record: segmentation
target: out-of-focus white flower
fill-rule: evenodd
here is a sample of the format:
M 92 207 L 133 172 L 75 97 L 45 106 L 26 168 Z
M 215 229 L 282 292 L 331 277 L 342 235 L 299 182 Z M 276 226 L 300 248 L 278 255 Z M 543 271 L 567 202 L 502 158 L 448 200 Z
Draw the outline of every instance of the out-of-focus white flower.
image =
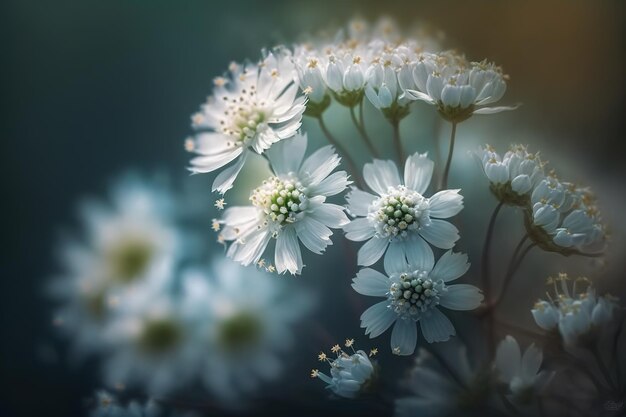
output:
M 512 205 L 525 206 L 529 204 L 530 193 L 545 177 L 542 163 L 538 154 L 529 153 L 526 147 L 521 145 L 512 145 L 510 150 L 501 158 L 492 146 L 486 145 L 474 153 L 490 183 L 490 188 L 493 194 L 503 203 Z
M 168 410 L 151 399 L 142 404 L 136 401 L 131 401 L 125 406 L 120 403 L 117 398 L 105 391 L 98 391 L 94 400 L 95 404 L 90 413 L 90 417 L 199 417 L 197 413 L 189 411 L 182 412 L 172 411 Z
M 437 346 L 438 350 L 436 356 L 421 348 L 415 361 L 415 366 L 411 369 L 409 377 L 401 386 L 410 391 L 410 396 L 397 399 L 395 403 L 395 417 L 413 417 L 418 416 L 441 417 L 453 415 L 465 415 L 477 409 L 484 410 L 484 406 L 491 403 L 488 387 L 490 383 L 488 374 L 479 372 L 471 367 L 465 346 L 451 342 Z
M 400 177 L 395 163 L 391 161 L 378 160 L 365 164 L 363 171 L 365 182 L 378 196 L 355 188 L 347 195 L 349 213 L 357 217 L 344 227 L 348 239 L 355 241 L 367 241 L 358 251 L 358 265 L 369 266 L 378 261 L 385 254 L 385 268 L 389 270 L 387 263 L 397 264 L 401 258 L 412 256 L 419 258 L 419 253 L 431 253 L 427 241 L 434 246 L 445 249 L 451 249 L 459 237 L 457 228 L 448 221 L 442 220 L 458 214 L 463 207 L 463 199 L 458 190 L 441 190 L 428 199 L 423 195 L 428 187 L 433 173 L 434 163 L 424 154 L 415 153 L 407 158 L 404 169 L 404 182 Z
M 294 345 L 293 327 L 312 307 L 312 298 L 303 292 L 289 286 L 287 282 L 279 280 L 255 268 L 245 268 L 227 259 L 215 259 L 209 271 L 196 269 L 187 271 L 183 277 L 183 300 L 181 310 L 191 336 L 190 344 L 198 351 L 199 359 L 193 366 L 200 375 L 204 385 L 222 401 L 233 405 L 261 388 L 266 383 L 277 378 L 284 367 L 283 355 Z
M 483 296 L 477 287 L 466 284 L 447 284 L 461 276 L 469 269 L 466 255 L 447 251 L 435 265 L 433 251 L 428 247 L 426 251 L 408 252 L 408 261 L 402 256 L 385 263 L 386 276 L 370 268 L 362 269 L 353 280 L 353 288 L 362 295 L 385 297 L 385 301 L 380 302 L 367 309 L 361 316 L 361 325 L 372 338 L 380 335 L 394 324 L 391 336 L 391 349 L 394 354 L 409 355 L 413 353 L 417 342 L 417 324 L 421 327 L 422 334 L 429 343 L 447 341 L 455 332 L 454 326 L 439 308 L 442 307 L 453 310 L 471 310 L 477 308 L 483 300 Z
M 341 397 L 350 398 L 355 398 L 363 389 L 365 385 L 371 381 L 375 369 L 369 357 L 375 354 L 373 350 L 369 355 L 361 350 L 356 351 L 353 346 L 354 339 L 350 339 L 346 341 L 346 347 L 350 347 L 352 354 L 348 353 L 341 349 L 339 345 L 332 346 L 331 351 L 336 354 L 336 359 L 329 359 L 327 355 L 323 352 L 318 355 L 318 360 L 327 362 L 330 366 L 330 376 L 316 369 L 312 369 L 311 376 L 320 379 L 327 384 L 325 389 L 330 389 L 333 393 Z
M 554 173 L 549 173 L 534 189 L 531 196 L 532 210 L 527 217 L 526 225 L 530 236 L 542 249 L 567 254 L 580 253 L 589 249 L 594 250 L 601 249 L 606 238 L 605 226 L 595 202 L 595 198 L 588 188 L 580 188 L 573 184 L 560 181 Z
M 556 277 L 548 277 L 547 285 L 554 285 L 554 296 L 550 297 L 549 301 L 539 300 L 531 311 L 538 326 L 546 330 L 553 330 L 557 328 L 566 344 L 575 344 L 579 338 L 589 332 L 594 327 L 600 327 L 610 321 L 617 306 L 617 299 L 609 295 L 598 296 L 587 278 L 583 277 L 576 278 L 571 292 L 567 282 L 572 279 L 565 273 L 561 273 Z M 577 287 L 578 283 L 586 284 L 585 291 L 578 293 Z
M 303 161 L 307 143 L 306 135 L 298 135 L 293 139 L 278 143 L 267 153 L 274 175 L 253 191 L 250 199 L 253 205 L 242 207 L 232 207 L 226 210 L 220 222 L 223 226 L 220 236 L 226 241 L 233 241 L 226 255 L 246 266 L 259 261 L 271 239 L 276 239 L 275 258 L 275 265 L 279 273 L 289 272 L 293 274 L 300 274 L 303 266 L 300 246 L 298 240 L 311 251 L 317 254 L 323 253 L 326 247 L 333 243 L 330 239 L 332 232 L 329 228 L 340 228 L 349 222 L 343 207 L 334 204 L 326 203 L 326 198 L 342 192 L 350 182 L 345 171 L 331 172 L 338 166 L 340 159 L 331 146 L 322 147 Z
M 231 64 L 229 77 L 216 77 L 213 94 L 199 112 L 193 116 L 193 126 L 198 132 L 193 140 L 187 142 L 188 149 L 200 155 L 191 160 L 190 170 L 195 173 L 205 173 L 215 171 L 236 160 L 231 166 L 223 170 L 214 180 L 213 191 L 226 192 L 232 185 L 243 166 L 250 151 L 262 154 L 276 142 L 293 136 L 300 127 L 306 101 L 304 96 L 297 97 L 298 86 L 294 81 L 294 68 L 290 52 L 285 49 L 276 49 L 268 54 L 258 65 L 245 65 Z
M 60 250 L 65 268 L 64 274 L 51 283 L 51 296 L 62 304 L 55 314 L 55 324 L 69 335 L 79 354 L 100 351 L 106 347 L 102 336 L 104 328 L 110 319 L 111 305 L 115 303 L 115 294 L 123 290 L 132 290 L 147 281 L 160 281 L 171 276 L 175 264 L 180 254 L 181 240 L 172 222 L 174 197 L 165 189 L 130 176 L 117 183 L 112 192 L 112 202 L 110 206 L 95 201 L 84 206 L 83 217 L 86 235 L 84 239 L 69 242 Z
M 417 89 L 406 89 L 406 96 L 411 99 L 424 101 L 437 107 L 438 111 L 446 120 L 456 123 L 463 121 L 475 114 L 492 114 L 507 110 L 512 110 L 517 107 L 485 107 L 500 100 L 506 91 L 506 82 L 507 76 L 503 74 L 502 69 L 494 64 L 485 61 L 479 62 L 470 62 L 460 55 L 450 51 L 439 53 L 424 53 L 419 56 L 413 70 L 413 76 Z
M 513 336 L 507 335 L 504 340 L 500 342 L 497 349 L 495 363 L 495 367 L 498 372 L 500 380 L 508 385 L 511 393 L 515 399 L 524 402 L 529 402 L 534 393 L 540 390 L 546 385 L 552 374 L 545 371 L 539 371 L 543 358 L 542 351 L 532 344 L 527 348 L 522 356 L 519 344 Z

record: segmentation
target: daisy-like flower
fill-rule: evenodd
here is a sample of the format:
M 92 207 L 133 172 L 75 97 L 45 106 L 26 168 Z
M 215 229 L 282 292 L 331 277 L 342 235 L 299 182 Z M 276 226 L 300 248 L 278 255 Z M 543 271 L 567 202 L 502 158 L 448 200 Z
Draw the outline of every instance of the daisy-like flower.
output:
M 215 178 L 212 188 L 223 194 L 230 189 L 243 166 L 250 151 L 262 154 L 276 142 L 293 136 L 299 128 L 306 103 L 306 96 L 297 97 L 298 86 L 294 81 L 294 68 L 290 53 L 285 49 L 278 49 L 268 53 L 260 64 L 250 65 L 231 64 L 229 76 L 215 78 L 213 94 L 199 112 L 193 116 L 193 126 L 198 132 L 193 140 L 187 143 L 187 147 L 199 155 L 191 160 L 190 170 L 194 173 L 205 173 L 215 171 L 236 160 L 232 165 L 225 169 Z
M 595 201 L 595 197 L 588 188 L 581 188 L 573 184 L 560 181 L 554 173 L 550 173 L 533 189 L 531 197 L 531 207 L 526 214 L 526 227 L 530 236 L 537 245 L 543 249 L 568 255 L 585 253 L 590 250 L 595 251 L 603 249 L 606 238 L 605 226 Z
M 466 284 L 457 284 L 449 285 L 449 283 L 463 275 L 469 268 L 466 255 L 448 251 L 435 263 L 431 248 L 415 253 L 411 252 L 408 261 L 402 258 L 394 258 L 394 262 L 385 262 L 386 275 L 369 268 L 362 269 L 353 280 L 352 287 L 361 294 L 370 296 L 385 297 L 386 299 L 368 308 L 361 316 L 361 326 L 371 338 L 379 336 L 393 324 L 391 339 L 392 352 L 399 355 L 410 355 L 414 352 L 417 341 L 417 325 L 421 327 L 422 334 L 428 343 L 447 341 L 455 332 L 454 326 L 440 309 L 442 307 L 452 310 L 473 310 L 481 304 L 483 296 L 477 287 Z
M 355 241 L 367 241 L 358 251 L 358 265 L 369 266 L 376 262 L 385 254 L 385 264 L 398 265 L 405 257 L 412 256 L 419 258 L 419 253 L 432 251 L 426 241 L 434 246 L 445 249 L 451 249 L 459 237 L 457 228 L 445 219 L 458 214 L 463 207 L 463 199 L 458 190 L 441 190 L 428 199 L 424 194 L 431 180 L 434 164 L 425 154 L 416 153 L 406 159 L 404 173 L 404 181 L 401 180 L 395 163 L 391 161 L 378 160 L 365 164 L 363 171 L 365 182 L 378 196 L 355 188 L 347 195 L 348 212 L 357 217 L 344 227 L 348 239 Z
M 350 349 L 352 353 L 346 352 L 336 345 L 331 349 L 336 355 L 336 359 L 329 359 L 326 354 L 322 353 L 318 356 L 318 360 L 327 362 L 330 366 L 330 376 L 316 369 L 312 370 L 311 377 L 321 379 L 326 384 L 326 389 L 331 390 L 335 394 L 341 397 L 348 398 L 354 398 L 358 396 L 372 379 L 375 373 L 375 369 L 370 359 L 370 355 L 361 350 L 355 350 L 353 346 L 354 339 L 347 339 L 345 347 Z
M 543 166 L 544 166 L 537 153 L 529 153 L 526 147 L 521 145 L 512 145 L 510 150 L 501 158 L 489 144 L 474 153 L 490 183 L 490 189 L 499 201 L 506 204 L 526 207 L 529 203 L 530 195 L 532 191 L 545 177 Z
M 254 268 L 245 268 L 227 259 L 222 258 L 214 260 L 209 269 L 192 269 L 183 274 L 183 299 L 181 309 L 191 335 L 191 343 L 198 351 L 198 359 L 193 365 L 199 374 L 203 383 L 218 399 L 232 406 L 261 389 L 269 382 L 278 378 L 285 365 L 284 356 L 294 344 L 294 325 L 311 309 L 313 302 L 311 297 L 285 281 L 278 281 L 266 273 Z
M 474 114 L 492 114 L 507 110 L 512 110 L 517 107 L 486 107 L 500 100 L 505 93 L 507 76 L 503 74 L 502 69 L 494 64 L 485 61 L 479 62 L 469 62 L 462 56 L 450 51 L 434 54 L 424 53 L 419 56 L 413 71 L 413 76 L 417 89 L 407 89 L 405 93 L 408 98 L 424 101 L 435 106 L 443 118 L 454 123 L 462 122 Z
M 170 276 L 180 255 L 181 239 L 173 224 L 173 209 L 172 204 L 175 199 L 166 189 L 132 176 L 126 176 L 113 186 L 111 204 L 92 201 L 83 206 L 82 214 L 86 237 L 67 242 L 61 249 L 61 258 L 65 271 L 51 283 L 50 296 L 61 304 L 55 314 L 55 324 L 71 338 L 77 354 L 83 354 L 100 351 L 106 347 L 101 334 L 111 317 L 111 306 L 115 301 L 115 294 L 121 291 L 131 290 L 146 281 L 161 280 Z
M 548 277 L 547 285 L 553 286 L 554 296 L 547 293 L 549 300 L 540 300 L 536 303 L 531 311 L 537 325 L 545 330 L 558 330 L 566 344 L 575 344 L 581 336 L 587 334 L 594 328 L 601 327 L 612 319 L 614 311 L 618 306 L 617 299 L 608 294 L 604 296 L 597 296 L 594 288 L 586 277 L 580 277 L 573 280 L 571 291 L 568 282 L 572 280 L 566 273 L 561 273 L 556 277 Z M 578 284 L 587 286 L 582 291 L 578 293 Z
M 298 240 L 313 253 L 322 254 L 328 245 L 332 244 L 330 228 L 341 228 L 349 222 L 342 206 L 326 203 L 326 198 L 342 192 L 350 182 L 345 171 L 331 172 L 338 166 L 340 159 L 331 146 L 322 147 L 303 161 L 307 145 L 306 135 L 297 135 L 294 139 L 277 143 L 267 153 L 274 175 L 253 191 L 250 200 L 253 205 L 245 207 L 232 207 L 226 210 L 220 222 L 223 226 L 221 235 L 224 240 L 233 242 L 228 249 L 227 256 L 244 265 L 248 265 L 259 261 L 271 239 L 276 239 L 275 264 L 278 274 L 287 271 L 293 274 L 300 274 L 303 266 L 301 251 Z
M 532 398 L 533 394 L 543 389 L 553 374 L 545 371 L 539 371 L 543 358 L 542 351 L 532 344 L 526 349 L 522 356 L 520 347 L 516 339 L 509 335 L 507 335 L 504 340 L 500 342 L 497 349 L 495 363 L 495 367 L 498 372 L 500 380 L 508 385 L 510 392 L 516 400 L 525 403 L 529 402 Z
M 395 401 L 395 417 L 411 417 L 418 416 L 441 417 L 455 415 L 474 415 L 475 411 L 485 414 L 485 406 L 489 409 L 495 408 L 497 403 L 489 396 L 490 375 L 475 369 L 471 366 L 465 346 L 452 342 L 438 345 L 436 355 L 432 354 L 420 347 L 414 366 L 411 370 L 407 380 L 402 382 L 402 386 L 410 392 L 410 396 L 400 398 Z

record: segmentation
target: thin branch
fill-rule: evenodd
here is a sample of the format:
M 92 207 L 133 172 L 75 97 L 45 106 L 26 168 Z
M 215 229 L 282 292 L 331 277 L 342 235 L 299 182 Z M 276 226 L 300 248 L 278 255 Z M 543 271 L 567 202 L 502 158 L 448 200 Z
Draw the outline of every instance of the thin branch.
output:
M 454 150 L 457 123 L 452 122 L 452 128 L 450 140 L 449 151 L 447 161 L 445 167 L 444 172 L 441 183 L 439 189 L 447 189 L 448 177 L 451 164 Z
M 393 140 L 399 162 L 399 166 L 402 167 L 406 158 L 403 148 L 400 135 L 399 125 L 400 121 L 398 120 L 391 121 L 393 132 Z
M 378 152 L 374 146 L 365 129 L 363 123 L 363 100 L 359 105 L 360 118 L 360 122 L 357 120 L 354 107 L 350 107 L 350 112 L 351 118 L 357 130 L 361 136 L 367 147 L 369 151 L 373 157 L 378 158 L 379 156 Z
M 333 145 L 337 150 L 339 154 L 346 162 L 348 166 L 348 169 L 357 186 L 362 189 L 363 187 L 363 181 L 359 171 L 354 161 L 346 150 L 331 133 L 328 129 L 321 115 L 320 117 L 317 118 L 321 129 L 324 134 L 331 145 Z

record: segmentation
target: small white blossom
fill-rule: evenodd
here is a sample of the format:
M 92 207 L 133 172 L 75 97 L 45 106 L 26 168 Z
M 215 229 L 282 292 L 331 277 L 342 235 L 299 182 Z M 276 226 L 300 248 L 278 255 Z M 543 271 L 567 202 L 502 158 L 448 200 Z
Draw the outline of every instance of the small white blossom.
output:
M 293 274 L 299 274 L 303 266 L 301 251 L 298 240 L 311 251 L 317 254 L 323 253 L 326 247 L 333 243 L 330 239 L 332 232 L 329 228 L 340 228 L 349 222 L 343 207 L 334 204 L 326 203 L 326 198 L 342 192 L 350 182 L 345 171 L 331 172 L 338 166 L 340 159 L 334 152 L 331 146 L 321 148 L 303 161 L 307 143 L 306 136 L 298 135 L 293 139 L 280 142 L 267 152 L 274 175 L 253 191 L 250 198 L 252 205 L 244 207 L 233 207 L 226 210 L 221 220 L 223 225 L 222 236 L 227 241 L 233 241 L 227 252 L 227 256 L 244 265 L 259 262 L 271 238 L 276 239 L 275 257 L 275 267 L 279 274 L 288 271 Z
M 223 194 L 230 189 L 243 166 L 250 151 L 262 154 L 276 142 L 293 136 L 300 127 L 306 101 L 304 96 L 297 97 L 298 85 L 294 83 L 294 68 L 290 53 L 285 49 L 278 49 L 271 52 L 257 65 L 245 65 L 231 64 L 229 77 L 216 77 L 213 94 L 202 108 L 200 112 L 193 116 L 193 126 L 197 131 L 193 151 L 199 155 L 191 160 L 190 170 L 195 173 L 205 173 L 215 171 L 236 160 L 232 165 L 225 169 L 216 177 L 212 189 Z
M 362 350 L 355 351 L 350 342 L 350 346 L 346 345 L 352 349 L 352 354 L 345 352 L 337 345 L 331 349 L 337 356 L 335 359 L 330 359 L 322 352 L 318 357 L 319 360 L 328 362 L 330 366 L 330 376 L 316 369 L 312 370 L 311 377 L 320 379 L 327 384 L 326 388 L 331 390 L 335 394 L 341 397 L 348 398 L 355 398 L 362 390 L 364 385 L 370 381 L 374 373 L 374 367 L 368 355 Z
M 447 120 L 458 123 L 470 117 L 474 114 L 491 114 L 507 110 L 512 110 L 517 107 L 485 107 L 499 101 L 505 93 L 507 76 L 502 73 L 502 69 L 494 64 L 485 61 L 479 62 L 469 62 L 462 56 L 453 52 L 432 53 L 422 53 L 418 58 L 413 71 L 413 76 L 417 89 L 406 89 L 406 96 L 415 100 L 421 100 L 436 106 L 441 115 Z
M 515 399 L 524 402 L 528 402 L 533 394 L 543 388 L 551 377 L 551 373 L 544 371 L 539 371 L 543 358 L 542 351 L 532 344 L 528 347 L 522 356 L 520 348 L 516 339 L 509 335 L 498 345 L 496 354 L 495 365 L 499 375 L 500 380 L 508 385 L 510 391 Z
M 540 300 L 536 303 L 531 311 L 537 325 L 545 330 L 558 330 L 566 344 L 575 344 L 580 336 L 586 335 L 593 327 L 600 327 L 610 321 L 617 306 L 617 300 L 610 295 L 598 296 L 587 278 L 581 277 L 574 280 L 574 287 L 570 290 L 567 282 L 571 280 L 567 274 L 562 273 L 555 277 L 548 278 L 547 284 L 554 287 L 554 296 L 549 298 L 549 301 Z M 577 293 L 578 285 L 587 285 L 583 292 Z
M 441 219 L 449 218 L 459 213 L 463 207 L 463 199 L 458 190 L 441 190 L 428 199 L 423 195 L 428 187 L 433 173 L 434 163 L 424 154 L 415 153 L 406 159 L 403 182 L 400 177 L 395 163 L 391 161 L 376 160 L 365 165 L 363 170 L 365 182 L 378 196 L 353 188 L 347 197 L 349 213 L 357 217 L 344 227 L 348 239 L 355 241 L 367 241 L 358 251 L 358 265 L 368 266 L 377 262 L 385 253 L 385 265 L 389 262 L 395 263 L 397 259 L 409 256 L 413 253 L 432 251 L 426 242 L 443 249 L 451 249 L 459 237 L 457 228 L 449 222 Z
M 409 253 L 408 261 L 402 257 L 394 258 L 393 262 L 385 262 L 385 269 L 388 276 L 369 268 L 362 269 L 353 280 L 352 287 L 362 295 L 385 297 L 385 301 L 380 302 L 367 309 L 361 316 L 361 326 L 371 338 L 377 337 L 394 324 L 391 336 L 391 350 L 400 355 L 410 355 L 414 352 L 417 341 L 417 325 L 421 327 L 422 334 L 429 343 L 447 341 L 455 332 L 454 326 L 439 308 L 443 307 L 452 310 L 472 310 L 479 306 L 484 297 L 478 288 L 467 284 L 457 284 L 449 285 L 449 283 L 463 275 L 469 268 L 466 255 L 447 251 L 435 265 L 433 251 L 427 246 L 427 250 Z

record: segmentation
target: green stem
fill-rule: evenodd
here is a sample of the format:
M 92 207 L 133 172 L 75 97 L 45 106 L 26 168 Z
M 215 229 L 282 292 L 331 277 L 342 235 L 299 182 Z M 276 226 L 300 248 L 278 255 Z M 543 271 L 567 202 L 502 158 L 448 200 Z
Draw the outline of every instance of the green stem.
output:
M 348 166 L 348 170 L 354 179 L 357 186 L 362 189 L 363 187 L 363 181 L 361 177 L 360 173 L 354 161 L 346 150 L 337 140 L 331 133 L 328 129 L 321 115 L 318 119 L 320 128 L 326 137 L 330 144 L 334 146 L 339 154 L 346 162 Z
M 443 175 L 441 184 L 439 188 L 440 190 L 447 189 L 448 177 L 451 164 L 454 150 L 457 123 L 452 121 L 452 128 L 450 142 L 449 151 L 448 156 Z
M 490 306 L 492 301 L 491 298 L 491 291 L 492 287 L 491 283 L 490 274 L 489 255 L 497 218 L 500 211 L 503 206 L 503 202 L 499 202 L 492 214 L 489 222 L 483 247 L 481 264 L 483 284 L 483 289 L 487 305 Z M 488 311 L 489 314 L 487 315 L 488 321 L 488 339 L 491 352 L 489 356 L 493 356 L 493 351 L 495 351 L 495 330 L 494 315 L 492 311 Z
M 525 235 L 517 246 L 516 251 L 512 257 L 508 267 L 507 272 L 503 280 L 503 284 L 498 296 L 493 305 L 494 310 L 499 304 L 502 300 L 505 293 L 516 271 L 518 270 L 529 251 L 536 246 L 535 242 L 529 245 L 520 253 L 522 254 L 518 256 L 521 247 L 528 237 L 529 236 Z M 517 259 L 515 259 L 517 255 Z
M 373 157 L 378 158 L 379 156 L 378 152 L 375 148 L 364 127 L 363 120 L 363 101 L 359 104 L 360 122 L 357 120 L 355 111 L 354 107 L 350 107 L 350 112 L 351 118 L 357 130 L 361 136 L 367 147 L 369 151 Z
M 399 161 L 399 165 L 400 167 L 404 166 L 404 162 L 406 158 L 404 152 L 401 141 L 399 126 L 399 120 L 392 120 L 391 122 L 393 130 L 393 140 L 396 151 Z

